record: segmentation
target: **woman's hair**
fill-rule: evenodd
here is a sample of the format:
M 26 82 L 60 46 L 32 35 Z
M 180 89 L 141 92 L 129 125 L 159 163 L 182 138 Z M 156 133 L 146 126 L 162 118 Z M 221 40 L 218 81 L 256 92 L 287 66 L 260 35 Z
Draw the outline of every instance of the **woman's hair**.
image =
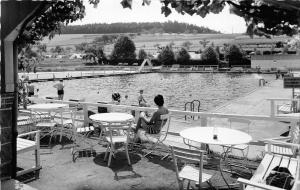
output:
M 112 94 L 112 98 L 115 102 L 116 101 L 120 102 L 121 96 L 119 93 L 114 93 Z
M 155 96 L 154 100 L 155 104 L 159 106 L 163 106 L 164 104 L 164 99 L 162 95 L 159 94 Z

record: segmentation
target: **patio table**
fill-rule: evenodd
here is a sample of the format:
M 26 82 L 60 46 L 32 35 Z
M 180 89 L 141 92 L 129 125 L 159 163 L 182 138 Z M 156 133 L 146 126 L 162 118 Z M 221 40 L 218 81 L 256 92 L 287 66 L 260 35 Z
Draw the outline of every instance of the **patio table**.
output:
M 133 121 L 134 117 L 130 114 L 124 113 L 115 112 L 112 112 L 108 113 L 104 113 L 94 114 L 89 117 L 91 120 L 98 123 L 99 122 L 115 123 L 122 122 Z
M 222 127 L 193 127 L 184 130 L 180 132 L 180 136 L 191 141 L 207 144 L 216 145 L 223 145 L 230 146 L 249 143 L 252 139 L 252 137 L 248 134 L 244 132 L 238 130 Z M 229 185 L 223 176 L 221 165 L 222 164 L 222 160 L 226 161 L 228 157 L 228 153 L 230 149 L 229 147 L 228 149 L 221 154 L 220 164 L 219 165 L 219 169 L 223 178 L 223 179 L 230 189 Z M 214 138 L 215 135 L 217 135 L 217 138 Z

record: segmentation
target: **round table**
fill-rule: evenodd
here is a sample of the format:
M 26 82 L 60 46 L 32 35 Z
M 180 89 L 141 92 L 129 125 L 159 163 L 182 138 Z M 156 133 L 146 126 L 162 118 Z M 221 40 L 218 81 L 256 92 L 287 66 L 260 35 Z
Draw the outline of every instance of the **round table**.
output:
M 222 127 L 192 127 L 194 128 L 189 128 L 184 130 L 180 132 L 180 136 L 181 136 L 186 139 L 197 142 L 206 144 L 219 145 L 233 145 L 244 144 L 249 143 L 252 139 L 252 137 L 246 133 L 241 131 Z M 217 134 L 217 139 L 213 139 L 214 133 L 214 128 L 216 128 Z
M 109 113 L 104 113 L 94 114 L 89 117 L 89 118 L 95 122 L 109 122 L 107 123 L 120 122 L 133 121 L 134 117 L 130 114 L 125 113 L 111 112 Z
M 56 110 L 60 108 L 68 107 L 68 104 L 64 104 L 52 103 L 47 103 L 49 104 L 44 103 L 42 104 L 36 104 L 30 105 L 26 108 L 33 110 L 45 111 L 49 111 Z

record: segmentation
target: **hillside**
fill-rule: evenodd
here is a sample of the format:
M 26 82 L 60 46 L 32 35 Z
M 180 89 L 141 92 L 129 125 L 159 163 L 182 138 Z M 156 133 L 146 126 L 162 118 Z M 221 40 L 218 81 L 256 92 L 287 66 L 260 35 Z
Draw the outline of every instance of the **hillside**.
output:
M 144 34 L 150 33 L 154 34 L 155 33 L 212 33 L 211 34 L 221 33 L 214 30 L 212 30 L 206 27 L 201 27 L 194 25 L 185 23 L 173 22 L 169 21 L 164 23 L 156 22 L 150 22 L 138 23 L 134 22 L 130 23 L 114 23 L 110 24 L 104 23 L 93 24 L 79 25 L 71 25 L 62 27 L 61 32 L 63 34 L 97 34 L 118 33 L 146 33 Z

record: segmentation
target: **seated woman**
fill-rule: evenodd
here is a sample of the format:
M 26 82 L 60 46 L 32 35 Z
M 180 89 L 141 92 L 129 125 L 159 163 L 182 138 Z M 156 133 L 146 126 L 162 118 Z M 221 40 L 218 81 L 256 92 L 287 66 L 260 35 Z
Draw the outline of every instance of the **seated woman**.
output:
M 160 130 L 162 120 L 160 118 L 161 115 L 167 114 L 169 113 L 168 109 L 163 106 L 164 104 L 164 99 L 162 95 L 156 95 L 154 99 L 155 104 L 158 106 L 158 110 L 155 112 L 154 113 L 151 119 L 148 118 L 144 115 L 146 114 L 141 114 L 140 118 L 138 120 L 136 128 L 134 131 L 135 133 L 136 135 L 141 128 L 142 129 L 146 131 L 146 133 L 152 134 L 156 134 L 160 132 L 161 128 Z M 138 138 L 138 137 L 139 136 L 135 135 L 135 139 L 138 143 L 140 141 Z

